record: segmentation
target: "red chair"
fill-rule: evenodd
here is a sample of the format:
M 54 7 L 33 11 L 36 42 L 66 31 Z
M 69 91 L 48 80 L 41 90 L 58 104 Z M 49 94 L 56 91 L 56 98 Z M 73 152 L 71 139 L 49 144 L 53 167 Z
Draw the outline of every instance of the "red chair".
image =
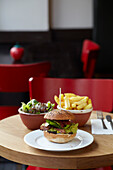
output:
M 40 167 L 28 166 L 27 170 L 59 170 L 57 169 L 44 168 Z
M 62 88 L 62 93 L 66 92 L 70 92 L 75 93 L 79 95 L 86 95 L 90 97 L 92 99 L 93 103 L 93 109 L 96 110 L 100 110 L 110 112 L 112 111 L 112 106 L 113 98 L 112 100 L 113 85 L 112 87 L 113 80 L 111 79 L 73 79 L 55 78 L 41 78 L 33 77 L 35 78 L 30 78 L 29 83 L 29 87 L 30 97 L 31 99 L 35 98 L 39 101 L 44 102 L 51 100 L 51 102 L 56 102 L 54 101 L 54 97 L 55 93 L 57 96 L 59 93 L 59 88 Z
M 82 49 L 81 60 L 83 63 L 83 69 L 84 77 L 87 78 L 92 78 L 94 75 L 95 67 L 97 58 L 99 53 L 100 47 L 99 45 L 94 42 L 90 40 L 84 40 Z
M 113 90 L 113 80 L 111 79 L 73 79 L 55 78 L 41 78 L 33 77 L 29 79 L 29 90 L 30 98 L 32 99 L 34 98 L 42 102 L 46 102 L 50 100 L 51 102 L 55 102 L 54 99 L 54 95 L 59 95 L 59 88 L 63 89 L 62 90 L 62 93 L 66 92 L 70 92 L 75 93 L 79 95 L 86 95 L 90 97 L 92 99 L 93 105 L 94 110 L 100 110 L 104 111 L 111 112 L 113 108 L 112 109 L 113 96 L 112 98 Z M 37 169 L 33 169 L 33 167 L 29 166 L 30 167 L 26 170 L 47 170 L 46 168 L 42 168 L 34 167 Z M 101 168 L 102 170 L 106 170 L 107 168 L 110 170 L 111 167 L 104 167 L 106 168 Z M 100 168 L 98 168 L 94 170 L 100 170 Z
M 0 97 L 1 101 L 0 108 L 0 120 L 7 117 L 18 113 L 18 108 L 20 107 L 21 103 L 26 97 L 27 95 L 29 98 L 28 90 L 29 92 L 28 79 L 32 76 L 39 76 L 43 77 L 48 76 L 48 74 L 50 70 L 51 64 L 48 62 L 39 62 L 41 63 L 27 64 L 13 64 L 9 65 L 5 64 L 0 64 Z

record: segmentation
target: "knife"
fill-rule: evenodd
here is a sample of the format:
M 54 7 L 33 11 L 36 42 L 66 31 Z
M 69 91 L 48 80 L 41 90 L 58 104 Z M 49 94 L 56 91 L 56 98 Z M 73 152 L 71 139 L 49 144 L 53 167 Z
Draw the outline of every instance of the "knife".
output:
M 112 130 L 113 130 L 113 124 L 112 119 L 110 115 L 107 115 L 106 118 L 108 122 L 110 122 Z

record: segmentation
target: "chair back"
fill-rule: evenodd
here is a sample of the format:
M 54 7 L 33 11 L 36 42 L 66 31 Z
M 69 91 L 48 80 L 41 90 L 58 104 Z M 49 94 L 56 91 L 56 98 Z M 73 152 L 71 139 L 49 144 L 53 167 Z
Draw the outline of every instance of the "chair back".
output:
M 1 98 L 0 105 L 0 119 L 2 119 L 10 115 L 14 115 L 14 114 L 18 113 L 18 109 L 20 106 L 22 101 L 25 102 L 29 100 L 29 88 L 28 81 L 31 76 L 37 76 L 44 77 L 48 76 L 50 70 L 51 64 L 48 62 L 39 62 L 41 63 L 25 64 L 10 64 L 12 65 L 4 64 L 0 64 L 0 100 Z
M 82 49 L 81 60 L 83 63 L 83 67 L 84 77 L 87 78 L 91 78 L 95 75 L 94 74 L 96 63 L 96 61 L 98 57 L 100 49 L 100 46 L 94 42 L 90 40 L 84 40 Z
M 34 77 L 29 79 L 29 90 L 30 98 L 32 99 L 34 98 L 41 102 L 46 102 L 50 100 L 51 102 L 55 103 L 54 99 L 54 95 L 59 95 L 59 88 L 61 88 L 63 94 L 64 93 L 74 93 L 83 96 L 87 96 L 92 99 L 93 107 L 94 110 L 100 110 L 110 112 L 112 111 L 112 106 L 113 98 L 112 93 L 113 95 L 113 80 L 111 79 L 73 79 L 55 78 L 40 78 Z

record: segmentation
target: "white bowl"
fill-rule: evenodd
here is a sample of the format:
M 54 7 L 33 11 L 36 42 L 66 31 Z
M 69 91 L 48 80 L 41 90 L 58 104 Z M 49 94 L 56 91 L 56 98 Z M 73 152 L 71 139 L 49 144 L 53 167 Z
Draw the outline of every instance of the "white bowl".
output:
M 81 110 L 67 110 L 70 111 L 72 113 L 87 113 L 92 111 L 93 109 L 92 107 L 91 109 Z M 60 109 L 60 107 L 61 106 L 57 105 L 57 109 Z M 61 108 L 61 110 L 65 110 L 67 109 Z
M 68 110 L 61 108 L 61 110 L 64 110 L 69 111 L 74 114 L 75 119 L 74 120 L 73 119 L 74 123 L 78 123 L 79 125 L 78 126 L 80 127 L 85 125 L 89 119 L 92 111 L 93 109 L 94 108 L 83 110 Z M 60 109 L 60 107 L 61 106 L 57 105 L 57 109 Z

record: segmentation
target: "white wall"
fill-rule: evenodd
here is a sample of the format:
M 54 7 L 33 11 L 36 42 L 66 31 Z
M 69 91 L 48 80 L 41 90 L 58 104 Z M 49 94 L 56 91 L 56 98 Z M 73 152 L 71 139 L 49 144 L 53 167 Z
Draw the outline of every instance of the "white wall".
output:
M 21 30 L 24 31 L 45 31 L 49 29 L 48 18 L 48 0 L 0 0 L 0 31 L 21 31 Z
M 47 31 L 49 28 L 49 24 L 48 19 L 49 21 L 49 17 L 48 10 L 49 12 L 48 4 L 48 0 L 0 0 L 0 31 Z M 52 6 L 51 13 L 51 27 L 54 28 L 58 29 L 67 28 L 92 28 L 93 26 L 93 0 L 51 0 L 51 8 Z
M 52 6 L 51 15 L 52 13 L 51 26 L 53 28 L 92 28 L 93 26 L 93 0 L 51 0 L 52 2 Z

